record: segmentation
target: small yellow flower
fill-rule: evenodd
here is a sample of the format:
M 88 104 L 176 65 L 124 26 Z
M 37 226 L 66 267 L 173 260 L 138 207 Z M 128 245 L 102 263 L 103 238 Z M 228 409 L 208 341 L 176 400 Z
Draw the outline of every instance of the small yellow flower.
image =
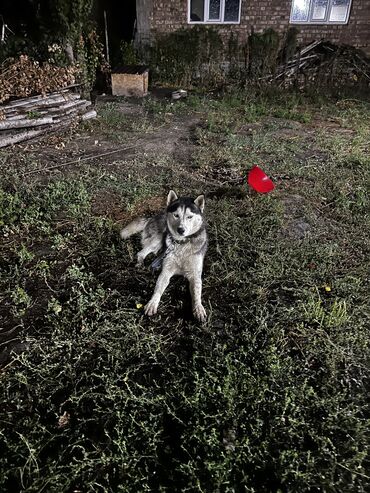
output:
M 328 285 L 324 285 L 324 288 L 326 292 L 331 292 L 332 288 Z
M 139 310 L 143 308 L 143 304 L 139 303 L 136 303 L 136 308 Z

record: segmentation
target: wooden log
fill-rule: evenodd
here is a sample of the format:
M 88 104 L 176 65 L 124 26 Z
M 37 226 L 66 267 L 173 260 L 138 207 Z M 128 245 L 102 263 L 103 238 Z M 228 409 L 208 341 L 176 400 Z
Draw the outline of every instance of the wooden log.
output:
M 31 101 L 18 106 L 9 106 L 0 107 L 0 109 L 4 111 L 8 114 L 8 113 L 19 112 L 26 112 L 34 109 L 51 107 L 74 101 L 80 99 L 80 95 L 70 95 L 72 96 L 67 98 L 63 96 L 57 98 L 40 100 L 36 101 Z
M 98 116 L 95 110 L 86 110 L 91 106 L 91 102 L 86 100 L 79 100 L 72 106 L 65 109 L 62 104 L 59 108 L 54 108 L 54 114 L 40 119 L 17 119 L 25 115 L 14 115 L 12 120 L 0 121 L 0 130 L 4 130 L 0 134 L 0 148 L 30 140 L 40 137 L 48 133 L 56 132 L 65 130 L 73 121 L 84 121 Z M 23 123 L 28 127 L 36 124 L 40 125 L 40 121 L 44 121 L 42 128 L 32 129 L 21 131 L 16 130 L 20 128 L 24 128 Z M 5 123 L 9 124 L 6 127 Z
M 47 111 L 40 111 L 40 114 L 45 114 L 49 116 L 53 117 L 64 114 L 70 114 L 70 113 L 82 111 L 92 104 L 91 103 L 91 102 L 83 100 L 81 100 L 70 106 L 66 108 L 64 106 L 53 108 Z
M 5 122 L 17 120 L 21 120 L 24 119 L 24 115 L 15 114 L 10 116 L 6 115 L 6 116 L 4 120 L 1 120 L 1 122 Z
M 86 107 L 84 108 L 76 109 L 72 109 L 65 113 L 59 115 L 55 115 L 53 118 L 53 123 L 58 122 L 56 123 L 63 121 L 67 118 L 69 118 L 73 119 L 86 113 Z
M 53 123 L 59 123 L 67 121 L 83 121 L 94 118 L 98 115 L 97 114 L 95 110 L 86 111 L 86 108 L 78 112 L 76 111 L 73 113 L 68 114 L 64 114 L 57 118 L 54 118 Z
M 97 114 L 95 110 L 91 110 L 86 113 L 82 115 L 81 116 L 81 120 L 84 121 L 97 117 Z
M 61 123 L 71 123 L 75 120 L 78 115 L 77 113 L 72 113 L 70 114 L 62 115 L 53 119 L 53 125 L 57 125 Z
M 26 119 L 10 121 L 4 120 L 6 121 L 0 121 L 0 130 L 4 130 L 20 128 L 24 128 L 41 126 L 51 124 L 53 120 L 51 117 L 45 117 L 47 118 Z
M 4 108 L 7 109 L 13 109 L 22 106 L 30 104 L 48 100 L 52 100 L 56 98 L 60 98 L 61 96 L 60 94 L 56 94 L 54 95 L 44 96 L 40 95 L 32 97 L 20 99 L 15 100 L 8 103 Z
M 60 89 L 49 93 L 43 94 L 38 94 L 34 96 L 30 96 L 23 98 L 18 98 L 8 103 L 10 105 L 16 105 L 19 103 L 26 102 L 32 99 L 35 100 L 48 98 L 52 98 L 56 96 L 59 96 L 64 93 L 67 93 L 74 94 L 69 91 L 69 89 L 78 86 L 82 84 L 75 84 L 61 88 Z
M 84 101 L 79 99 L 76 102 L 76 100 L 61 102 L 60 104 L 50 107 L 51 108 L 55 107 L 58 108 L 63 109 L 67 109 L 69 108 L 77 105 L 80 104 L 80 101 Z M 49 109 L 49 106 L 48 107 Z
M 66 120 L 65 122 L 51 125 L 38 129 L 28 130 L 14 134 L 7 135 L 3 136 L 0 133 L 0 148 L 30 140 L 40 137 L 49 133 L 61 132 L 67 129 L 71 121 L 72 120 Z
M 58 122 L 64 116 L 76 114 L 75 115 L 85 112 L 88 107 L 91 106 L 91 102 L 86 100 L 79 100 L 67 105 L 61 105 L 45 110 L 31 110 L 27 113 L 33 111 L 37 112 L 37 117 L 42 118 L 52 118 L 53 124 L 56 120 Z M 12 122 L 24 120 L 32 122 L 36 120 L 25 119 L 26 113 L 20 114 L 7 114 L 5 120 L 0 121 L 0 122 L 4 123 L 4 128 L 6 122 Z M 8 124 L 7 128 L 18 128 L 15 126 L 9 126 Z M 0 130 L 2 130 L 1 125 L 0 126 Z M 31 126 L 29 123 L 27 126 Z
M 28 108 L 30 107 L 35 108 L 42 108 L 47 107 L 45 108 L 72 103 L 77 100 L 80 100 L 80 95 L 76 94 L 75 95 L 71 95 L 67 97 L 61 96 L 60 98 L 56 98 L 52 100 L 45 100 L 35 103 L 30 104 L 30 105 L 23 106 L 18 110 L 20 111 L 24 111 Z
M 7 147 L 7 146 L 22 142 L 43 134 L 47 132 L 43 129 L 44 130 L 31 130 L 4 137 L 0 137 L 0 148 Z
M 18 110 L 18 113 L 21 113 L 26 114 L 30 112 L 47 112 L 55 110 L 59 110 L 67 109 L 76 105 L 80 104 L 80 101 L 84 101 L 85 100 L 76 99 L 69 101 L 68 100 L 46 105 L 38 105 L 26 107 L 22 107 L 24 108 Z
M 29 106 L 35 106 L 39 105 L 42 106 L 51 104 L 60 103 L 64 101 L 72 100 L 81 98 L 79 94 L 71 93 L 67 93 L 63 94 L 59 93 L 57 93 L 47 96 L 38 96 L 27 98 L 20 100 L 16 100 L 5 105 L 0 108 L 3 110 L 13 111 L 25 108 Z
M 41 115 L 47 115 L 56 112 L 65 111 L 69 108 L 73 108 L 74 106 L 78 106 L 87 103 L 82 103 L 86 100 L 78 100 L 67 102 L 61 102 L 54 104 L 50 105 L 36 106 L 23 107 L 23 108 L 16 111 L 7 111 L 4 118 L 9 119 L 17 115 L 21 115 L 23 118 L 27 118 L 27 115 L 32 113 L 37 114 L 34 116 Z

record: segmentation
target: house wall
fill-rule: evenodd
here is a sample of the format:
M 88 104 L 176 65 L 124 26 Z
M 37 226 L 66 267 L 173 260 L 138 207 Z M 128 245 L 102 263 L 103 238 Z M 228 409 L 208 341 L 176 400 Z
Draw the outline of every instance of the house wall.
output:
M 301 25 L 293 24 L 299 29 L 298 42 L 307 43 L 319 39 L 325 39 L 340 44 L 349 44 L 362 49 L 370 55 L 370 0 L 352 0 L 352 6 L 348 25 Z M 242 0 L 241 20 L 239 25 L 224 25 L 208 24 L 219 31 L 220 35 L 230 36 L 231 31 L 238 36 L 240 42 L 246 40 L 252 29 L 256 32 L 262 32 L 269 27 L 283 34 L 291 24 L 289 23 L 291 4 L 291 0 Z M 168 33 L 187 26 L 190 30 L 194 25 L 187 24 L 187 16 L 188 0 L 150 0 L 150 8 L 141 13 L 148 17 L 149 32 L 141 34 L 144 37 L 158 33 Z M 137 0 L 137 12 L 139 17 L 139 6 L 144 0 Z

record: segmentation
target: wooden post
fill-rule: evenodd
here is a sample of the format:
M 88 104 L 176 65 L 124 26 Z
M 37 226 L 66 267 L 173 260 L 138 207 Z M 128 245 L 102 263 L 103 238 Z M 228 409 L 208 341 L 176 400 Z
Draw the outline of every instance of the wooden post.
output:
M 106 56 L 108 64 L 110 64 L 109 51 L 109 45 L 108 32 L 107 21 L 106 10 L 104 10 L 104 16 L 105 34 L 106 54 Z

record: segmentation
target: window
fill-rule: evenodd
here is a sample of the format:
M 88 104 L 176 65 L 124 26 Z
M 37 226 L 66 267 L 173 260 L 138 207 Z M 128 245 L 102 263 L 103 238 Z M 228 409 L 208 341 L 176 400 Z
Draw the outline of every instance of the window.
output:
M 188 23 L 240 23 L 240 12 L 241 0 L 188 0 L 189 4 L 188 13 L 189 11 Z
M 338 24 L 347 24 L 348 22 L 351 4 L 351 0 L 292 0 L 292 5 L 290 18 L 290 22 L 293 23 L 303 24 L 305 23 L 318 24 L 322 23 L 327 24 L 333 23 Z

